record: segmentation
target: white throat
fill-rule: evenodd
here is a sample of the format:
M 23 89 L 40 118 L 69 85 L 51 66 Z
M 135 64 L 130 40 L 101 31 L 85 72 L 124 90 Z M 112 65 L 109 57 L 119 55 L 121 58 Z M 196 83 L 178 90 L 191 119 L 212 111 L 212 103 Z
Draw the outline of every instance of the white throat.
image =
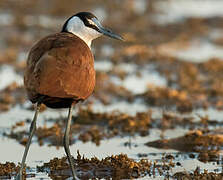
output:
M 92 40 L 96 39 L 97 37 L 101 36 L 101 33 L 100 33 L 93 29 L 86 26 L 85 25 L 81 19 L 79 17 L 75 16 L 73 17 L 68 21 L 66 29 L 67 31 L 72 33 L 76 35 L 84 41 L 89 47 L 90 48 L 91 48 L 91 44 Z

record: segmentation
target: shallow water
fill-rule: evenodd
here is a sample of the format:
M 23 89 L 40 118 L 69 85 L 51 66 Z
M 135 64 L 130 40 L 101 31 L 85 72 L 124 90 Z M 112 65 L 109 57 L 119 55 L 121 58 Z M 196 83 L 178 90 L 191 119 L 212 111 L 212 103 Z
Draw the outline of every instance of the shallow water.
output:
M 15 82 L 19 85 L 23 85 L 23 77 L 15 72 L 15 71 L 12 66 L 7 65 L 3 65 L 2 67 L 1 65 L 0 75 L 1 79 L 0 80 L 0 90 L 2 90 L 8 86 L 12 83 Z
M 223 6 L 223 2 L 218 0 L 186 0 L 188 1 L 182 0 L 176 0 L 162 1 L 162 0 L 157 3 L 156 4 L 156 8 L 160 14 L 157 14 L 156 18 L 155 18 L 158 22 L 159 23 L 164 24 L 168 23 L 181 22 L 181 21 L 191 17 L 199 17 L 197 18 L 204 17 L 222 17 L 223 15 L 221 8 Z
M 79 107 L 86 108 L 90 104 L 93 112 L 106 113 L 120 112 L 133 116 L 140 112 L 144 112 L 151 111 L 153 120 L 148 130 L 148 135 L 142 137 L 138 133 L 126 135 L 118 135 L 111 138 L 102 139 L 99 146 L 92 142 L 88 142 L 84 143 L 77 138 L 79 134 L 75 134 L 75 143 L 70 148 L 73 156 L 77 157 L 77 150 L 87 158 L 96 157 L 100 159 L 109 156 L 123 153 L 137 161 L 143 158 L 147 159 L 158 164 L 162 164 L 164 156 L 171 155 L 174 157 L 173 161 L 176 165 L 162 175 L 156 172 L 154 177 L 148 175 L 138 179 L 165 179 L 165 174 L 173 175 L 177 172 L 194 172 L 198 166 L 203 173 L 206 170 L 219 173 L 222 169 L 222 162 L 212 161 L 205 162 L 199 161 L 199 152 L 181 152 L 174 149 L 148 147 L 145 143 L 157 140 L 177 138 L 186 134 L 191 130 L 201 129 L 205 126 L 201 121 L 201 117 L 208 117 L 209 122 L 208 127 L 211 132 L 221 134 L 222 128 L 223 110 L 212 107 L 204 108 L 200 107 L 192 110 L 192 112 L 182 114 L 179 112 L 172 111 L 168 104 L 163 106 L 149 105 L 141 95 L 149 90 L 153 87 L 173 87 L 166 77 L 167 73 L 159 70 L 162 64 L 155 55 L 148 55 L 137 53 L 130 55 L 124 53 L 120 53 L 122 48 L 135 44 L 144 45 L 147 34 L 141 39 L 139 29 L 143 29 L 142 23 L 148 25 L 148 33 L 153 26 L 164 31 L 163 26 L 174 24 L 180 25 L 190 18 L 206 18 L 223 17 L 222 8 L 223 2 L 215 0 L 207 0 L 203 1 L 199 0 L 176 0 L 151 2 L 146 0 L 136 1 L 126 1 L 122 5 L 115 3 L 110 5 L 106 4 L 100 5 L 95 2 L 89 6 L 91 11 L 95 12 L 99 18 L 104 23 L 113 27 L 124 34 L 127 39 L 126 45 L 121 43 L 113 42 L 104 38 L 93 45 L 92 51 L 95 51 L 95 69 L 100 73 L 106 74 L 110 79 L 106 80 L 114 84 L 114 86 L 120 86 L 127 90 L 133 98 L 133 100 L 123 97 L 119 99 L 115 96 L 110 96 L 111 100 L 106 104 L 101 101 L 94 96 L 82 105 L 78 105 L 73 114 L 76 115 Z M 5 89 L 15 81 L 19 87 L 23 87 L 23 81 L 24 63 L 31 45 L 45 35 L 59 30 L 58 25 L 63 23 L 67 14 L 60 15 L 62 7 L 56 16 L 51 12 L 40 13 L 24 12 L 22 22 L 15 22 L 16 14 L 3 11 L 0 5 L 0 28 L 4 28 L 4 33 L 10 30 L 11 34 L 7 36 L 1 32 L 3 44 L 0 49 L 4 57 L 0 59 L 0 89 L 1 93 L 6 93 Z M 223 53 L 222 46 L 213 42 L 221 37 L 221 31 L 219 27 L 207 27 L 209 31 L 201 36 L 192 33 L 195 38 L 188 39 L 184 40 L 188 42 L 186 46 L 177 45 L 185 42 L 180 40 L 171 47 L 171 42 L 177 39 L 171 39 L 169 45 L 167 42 L 163 42 L 158 38 L 146 46 L 151 47 L 156 46 L 154 50 L 158 55 L 167 55 L 162 57 L 164 63 L 169 58 L 175 58 L 181 62 L 202 63 L 208 61 L 212 58 L 223 58 Z M 10 105 L 9 111 L 0 111 L 0 164 L 8 161 L 16 163 L 20 162 L 24 150 L 24 146 L 14 139 L 11 139 L 4 135 L 10 133 L 12 127 L 18 122 L 33 118 L 34 113 L 31 109 L 31 103 L 27 101 L 23 102 L 18 101 L 14 105 Z M 47 140 L 41 147 L 36 137 L 34 137 L 26 162 L 31 169 L 26 171 L 29 174 L 35 173 L 35 178 L 27 178 L 30 179 L 49 179 L 47 172 L 44 173 L 36 172 L 36 166 L 40 166 L 56 157 L 60 158 L 66 156 L 62 147 L 49 146 Z M 48 109 L 40 113 L 37 123 L 37 127 L 51 127 L 57 118 L 65 119 L 68 113 L 66 109 L 56 110 Z M 173 125 L 167 125 L 165 129 L 165 122 L 161 123 L 164 112 L 176 115 L 179 117 L 191 117 L 193 122 Z M 17 127 L 16 131 L 28 130 L 30 122 L 21 127 Z M 165 48 L 165 43 L 167 44 L 165 51 L 159 52 L 157 42 L 161 41 L 160 46 Z M 128 11 L 119 10 L 120 7 L 129 5 Z M 16 49 L 17 54 L 6 51 L 9 48 Z M 221 158 L 223 154 L 222 149 L 220 145 L 220 151 L 216 154 Z M 118 53 L 124 57 L 117 60 L 115 57 Z M 112 15 L 109 11 L 117 9 L 117 13 Z M 41 12 L 41 6 L 34 11 Z M 131 22 L 126 28 L 123 23 L 127 24 Z M 171 69 L 175 72 L 179 69 Z M 194 158 L 189 157 L 193 154 Z M 17 91 L 11 94 L 17 94 Z M 141 18 L 145 18 L 142 22 Z M 24 37 L 20 36 L 20 32 Z M 151 10 L 148 8 L 155 8 Z M 155 35 L 155 29 L 153 33 Z

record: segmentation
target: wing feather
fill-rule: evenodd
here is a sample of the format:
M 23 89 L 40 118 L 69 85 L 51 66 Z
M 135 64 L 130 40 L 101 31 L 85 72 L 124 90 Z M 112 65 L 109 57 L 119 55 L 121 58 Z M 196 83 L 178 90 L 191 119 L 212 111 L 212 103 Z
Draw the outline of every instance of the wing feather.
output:
M 56 33 L 58 34 L 51 35 L 45 38 L 36 44 L 32 49 L 29 55 L 28 60 L 27 67 L 24 78 L 25 86 L 27 90 L 30 100 L 34 99 L 38 94 L 46 95 L 51 97 L 68 98 L 81 99 L 85 99 L 90 96 L 93 91 L 95 85 L 95 81 L 94 60 L 91 51 L 85 42 L 76 36 L 66 33 Z

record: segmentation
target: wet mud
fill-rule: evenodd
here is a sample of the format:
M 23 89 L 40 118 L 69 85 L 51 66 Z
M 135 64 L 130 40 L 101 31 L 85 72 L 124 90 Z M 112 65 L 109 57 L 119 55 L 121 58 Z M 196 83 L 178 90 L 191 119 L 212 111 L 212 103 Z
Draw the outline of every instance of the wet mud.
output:
M 92 45 L 95 57 L 96 79 L 96 85 L 94 93 L 86 102 L 80 103 L 76 106 L 72 121 L 70 140 L 73 155 L 77 152 L 75 148 L 81 148 L 73 159 L 78 176 L 82 179 L 141 179 L 159 178 L 164 179 L 222 179 L 223 115 L 223 38 L 222 34 L 223 22 L 223 14 L 218 9 L 217 2 L 210 3 L 206 14 L 192 8 L 186 9 L 191 5 L 199 7 L 204 5 L 194 1 L 179 6 L 178 2 L 174 0 L 167 2 L 156 0 L 146 1 L 126 0 L 121 3 L 117 1 L 93 1 L 88 0 L 71 2 L 66 0 L 62 3 L 58 0 L 46 2 L 42 1 L 22 1 L 18 2 L 3 0 L 0 3 L 0 38 L 1 42 L 0 53 L 0 143 L 5 145 L 0 148 L 5 150 L 6 145 L 12 143 L 9 148 L 16 147 L 14 153 L 18 153 L 14 159 L 5 152 L 0 152 L 0 179 L 9 179 L 18 173 L 20 157 L 19 153 L 26 145 L 34 107 L 27 99 L 23 84 L 23 74 L 29 49 L 37 40 L 51 33 L 58 32 L 66 18 L 78 11 L 85 9 L 94 12 L 105 25 L 120 33 L 126 39 L 124 43 L 105 38 L 98 39 Z M 66 110 L 52 111 L 42 105 L 37 131 L 34 136 L 33 144 L 40 149 L 38 158 L 27 162 L 27 167 L 24 171 L 25 178 L 65 179 L 71 176 L 71 172 L 63 151 L 63 137 L 67 112 Z M 44 148 L 55 153 L 47 159 L 42 158 Z M 36 156 L 31 151 L 30 157 Z M 177 7 L 183 8 L 177 12 Z M 107 152 L 103 149 L 107 145 Z

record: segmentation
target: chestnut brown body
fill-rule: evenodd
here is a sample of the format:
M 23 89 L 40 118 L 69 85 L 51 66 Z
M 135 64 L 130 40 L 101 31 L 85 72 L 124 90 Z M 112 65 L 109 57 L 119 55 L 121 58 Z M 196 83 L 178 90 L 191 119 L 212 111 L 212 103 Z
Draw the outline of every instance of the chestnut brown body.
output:
M 112 31 L 103 27 L 95 15 L 89 12 L 79 12 L 68 19 L 64 24 L 61 32 L 47 36 L 35 44 L 30 51 L 27 62 L 24 78 L 24 82 L 28 97 L 32 103 L 36 103 L 35 114 L 30 126 L 29 135 L 23 155 L 19 172 L 16 177 L 16 180 L 24 180 L 23 175 L 26 159 L 33 136 L 36 130 L 36 123 L 40 108 L 42 103 L 51 108 L 69 108 L 68 117 L 66 123 L 65 131 L 63 141 L 64 149 L 68 159 L 73 179 L 78 179 L 75 171 L 75 167 L 69 147 L 70 138 L 70 128 L 72 120 L 72 112 L 73 108 L 78 101 L 84 100 L 92 94 L 95 84 L 95 80 L 94 59 L 90 48 L 92 40 L 93 40 L 103 35 L 120 40 L 124 40 L 121 36 L 112 32 Z
M 81 101 L 79 100 L 84 100 L 91 95 L 94 89 L 95 84 L 95 80 L 94 59 L 91 51 L 87 44 L 81 39 L 75 35 L 70 33 L 62 32 L 45 37 L 34 45 L 31 50 L 28 57 L 26 71 L 25 70 L 24 82 L 25 86 L 28 96 L 32 103 L 40 102 L 51 108 L 65 108 L 70 107 L 71 103 Z

